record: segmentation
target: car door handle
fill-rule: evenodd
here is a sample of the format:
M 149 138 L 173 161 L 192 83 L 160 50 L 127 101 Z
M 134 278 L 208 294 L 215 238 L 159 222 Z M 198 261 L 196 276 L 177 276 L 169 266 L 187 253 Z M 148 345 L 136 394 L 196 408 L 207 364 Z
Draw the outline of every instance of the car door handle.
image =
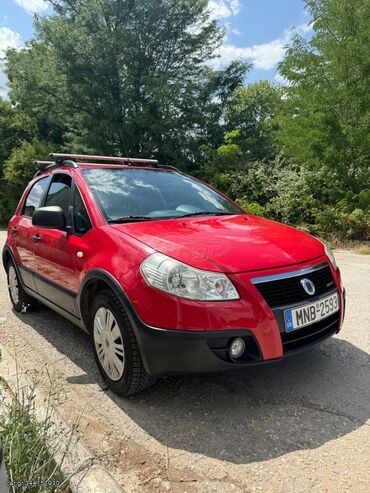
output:
M 12 226 L 11 231 L 14 237 L 15 235 L 16 237 L 17 231 L 17 227 L 13 227 Z
M 40 234 L 36 234 L 32 236 L 33 241 L 35 242 L 39 242 L 41 241 L 41 237 Z

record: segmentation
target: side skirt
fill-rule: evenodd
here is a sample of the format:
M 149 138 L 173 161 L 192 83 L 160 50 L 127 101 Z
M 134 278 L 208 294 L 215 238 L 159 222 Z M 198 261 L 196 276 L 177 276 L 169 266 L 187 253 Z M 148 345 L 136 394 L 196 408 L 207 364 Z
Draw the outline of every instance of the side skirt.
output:
M 21 265 L 17 265 L 23 289 L 26 293 L 73 323 L 87 332 L 87 330 L 81 318 L 75 313 L 71 313 L 72 310 L 76 312 L 76 295 L 58 287 L 55 284 L 45 280 L 40 276 L 33 272 L 28 271 Z M 25 275 L 33 275 L 36 285 L 42 288 L 42 294 L 40 292 L 36 291 L 25 285 L 23 279 Z M 52 295 L 53 299 L 49 299 L 42 295 L 45 291 Z M 54 301 L 59 301 L 58 304 Z
M 30 296 L 36 299 L 43 304 L 57 313 L 70 321 L 86 332 L 88 332 L 84 325 L 82 320 L 45 298 L 38 293 L 24 286 L 23 287 L 24 291 Z

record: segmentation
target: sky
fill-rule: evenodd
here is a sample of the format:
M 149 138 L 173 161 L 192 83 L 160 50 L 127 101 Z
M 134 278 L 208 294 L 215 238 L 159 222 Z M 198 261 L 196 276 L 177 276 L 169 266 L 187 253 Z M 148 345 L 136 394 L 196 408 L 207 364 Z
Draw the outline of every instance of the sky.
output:
M 234 59 L 242 59 L 254 64 L 247 77 L 247 82 L 253 82 L 263 79 L 278 83 L 282 82 L 277 70 L 277 65 L 283 58 L 286 46 L 290 39 L 294 30 L 308 38 L 311 32 L 308 16 L 304 9 L 304 0 L 209 0 L 209 7 L 213 16 L 225 27 L 226 33 L 224 44 L 218 50 L 219 57 L 211 63 L 216 68 L 222 68 Z M 8 47 L 19 48 L 33 35 L 32 17 L 34 13 L 45 15 L 49 12 L 47 2 L 43 0 L 0 0 L 0 96 L 6 97 L 7 90 L 6 79 L 3 69 L 3 59 L 5 51 Z

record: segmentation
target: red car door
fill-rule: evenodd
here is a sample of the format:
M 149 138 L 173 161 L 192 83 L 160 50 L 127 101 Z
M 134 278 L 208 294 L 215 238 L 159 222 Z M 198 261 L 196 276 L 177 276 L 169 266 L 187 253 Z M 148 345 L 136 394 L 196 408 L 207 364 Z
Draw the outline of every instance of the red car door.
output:
M 27 195 L 19 215 L 14 217 L 10 225 L 11 233 L 14 238 L 15 247 L 20 260 L 18 267 L 24 284 L 31 289 L 36 290 L 34 279 L 34 274 L 37 269 L 34 254 L 34 249 L 37 240 L 36 233 L 36 229 L 32 224 L 32 216 L 36 209 L 40 206 L 49 181 L 48 177 L 43 177 L 34 183 Z
M 36 228 L 40 239 L 35 247 L 35 258 L 38 275 L 35 279 L 37 290 L 41 295 L 60 307 L 73 314 L 77 313 L 75 301 L 79 290 L 80 276 L 82 265 L 78 255 L 82 240 L 80 236 L 73 227 L 73 219 L 72 214 L 74 198 L 72 192 L 72 177 L 65 173 L 54 174 L 45 201 L 45 206 L 61 206 L 67 220 L 68 232 L 55 229 Z

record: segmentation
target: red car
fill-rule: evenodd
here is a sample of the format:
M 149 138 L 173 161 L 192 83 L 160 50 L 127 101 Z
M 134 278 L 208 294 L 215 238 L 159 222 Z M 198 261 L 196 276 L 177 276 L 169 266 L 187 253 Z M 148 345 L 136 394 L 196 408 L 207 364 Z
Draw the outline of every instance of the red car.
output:
M 142 390 L 154 381 L 155 377 L 172 374 L 245 368 L 252 365 L 279 360 L 321 342 L 339 331 L 343 321 L 345 301 L 341 277 L 332 252 L 321 241 L 292 227 L 248 214 L 229 199 L 209 186 L 169 166 L 162 166 L 152 160 L 52 154 L 54 161 L 39 163 L 39 171 L 27 187 L 9 224 L 7 241 L 3 251 L 3 262 L 7 272 L 10 297 L 16 311 L 33 309 L 40 301 L 90 333 L 97 365 L 109 388 L 118 393 L 127 396 Z

